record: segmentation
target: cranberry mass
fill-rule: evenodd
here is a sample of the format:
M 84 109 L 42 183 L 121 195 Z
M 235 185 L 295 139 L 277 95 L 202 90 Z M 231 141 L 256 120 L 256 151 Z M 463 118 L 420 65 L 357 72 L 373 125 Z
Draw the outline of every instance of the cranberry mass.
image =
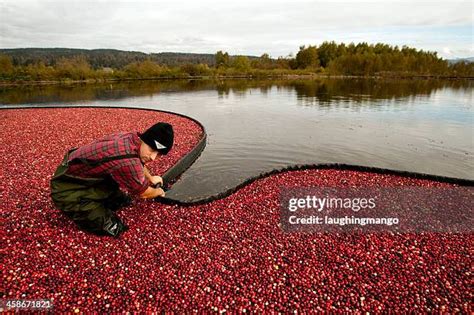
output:
M 85 144 L 101 136 L 120 131 L 141 131 L 158 121 L 170 122 L 175 128 L 175 146 L 169 154 L 153 164 L 152 171 L 161 175 L 193 148 L 202 137 L 202 130 L 198 124 L 184 117 L 162 112 L 125 109 L 81 108 L 0 110 L 0 151 L 1 172 L 0 176 L 2 265 L 2 299 L 52 299 L 56 312 L 147 311 L 175 310 L 222 311 L 267 311 L 288 312 L 309 310 L 410 311 L 471 311 L 473 234 L 432 233 L 410 234 L 379 233 L 375 234 L 284 233 L 279 226 L 279 195 L 284 187 L 322 186 L 347 187 L 385 187 L 408 186 L 441 187 L 453 184 L 389 175 L 331 169 L 288 171 L 257 180 L 225 198 L 199 206 L 182 207 L 139 200 L 117 213 L 131 229 L 118 238 L 100 237 L 82 232 L 53 205 L 49 195 L 49 179 L 68 148 Z

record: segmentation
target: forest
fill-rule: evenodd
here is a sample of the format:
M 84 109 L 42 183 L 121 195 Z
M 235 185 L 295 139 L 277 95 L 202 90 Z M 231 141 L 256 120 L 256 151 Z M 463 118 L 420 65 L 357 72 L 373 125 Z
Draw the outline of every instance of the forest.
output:
M 107 49 L 87 50 L 83 49 L 41 48 L 0 49 L 0 81 L 7 82 L 54 81 L 96 81 L 142 79 L 209 77 L 268 77 L 310 75 L 380 77 L 441 77 L 474 78 L 474 63 L 470 62 L 451 63 L 437 56 L 436 52 L 423 51 L 405 46 L 401 47 L 382 44 L 324 42 L 320 45 L 300 46 L 297 54 L 284 57 L 272 58 L 266 52 L 259 57 L 251 56 L 232 56 L 227 52 L 219 51 L 214 54 L 170 53 L 148 53 Z

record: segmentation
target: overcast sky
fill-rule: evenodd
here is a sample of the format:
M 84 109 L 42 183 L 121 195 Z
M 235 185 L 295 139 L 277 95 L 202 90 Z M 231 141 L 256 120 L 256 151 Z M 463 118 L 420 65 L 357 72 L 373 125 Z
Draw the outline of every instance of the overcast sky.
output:
M 474 56 L 473 32 L 473 1 L 449 0 L 440 1 L 412 0 L 342 1 L 280 0 L 243 0 L 233 1 L 203 0 L 187 1 L 181 0 L 163 1 L 139 0 L 135 1 L 79 0 L 0 0 L 0 48 L 36 47 L 107 48 L 148 52 L 179 52 L 212 53 L 223 49 L 231 54 L 258 55 L 269 53 L 272 57 L 285 56 L 291 53 L 296 54 L 300 45 L 318 45 L 325 41 L 383 43 L 394 45 L 406 45 L 420 49 L 434 51 L 444 58 L 469 57 Z

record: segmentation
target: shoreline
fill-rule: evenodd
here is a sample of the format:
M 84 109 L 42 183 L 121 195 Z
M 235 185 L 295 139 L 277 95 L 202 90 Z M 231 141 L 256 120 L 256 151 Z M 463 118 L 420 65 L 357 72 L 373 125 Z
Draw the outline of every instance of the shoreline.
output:
M 244 75 L 214 76 L 192 76 L 170 77 L 131 78 L 115 79 L 96 79 L 74 80 L 22 81 L 0 81 L 0 87 L 8 87 L 12 86 L 16 87 L 27 86 L 67 85 L 84 84 L 96 84 L 139 81 L 157 81 L 202 80 L 216 80 L 239 79 L 247 79 L 251 80 L 258 79 L 262 80 L 281 79 L 291 80 L 298 79 L 388 79 L 394 79 L 407 80 L 411 79 L 434 80 L 474 80 L 474 77 L 439 76 L 429 75 L 395 75 L 387 76 L 373 75 L 369 76 L 347 75 L 312 74 L 311 74 L 283 74 L 279 75 L 268 75 L 264 76 Z

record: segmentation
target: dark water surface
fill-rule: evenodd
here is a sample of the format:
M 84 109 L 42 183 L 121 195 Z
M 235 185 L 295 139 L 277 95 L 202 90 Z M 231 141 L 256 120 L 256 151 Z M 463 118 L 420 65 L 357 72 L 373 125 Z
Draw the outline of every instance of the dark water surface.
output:
M 124 106 L 168 110 L 188 115 L 200 121 L 207 128 L 208 144 L 201 156 L 168 193 L 170 197 L 185 200 L 195 200 L 221 192 L 237 185 L 247 178 L 275 169 L 295 164 L 318 163 L 342 163 L 378 167 L 470 179 L 474 179 L 473 156 L 473 99 L 474 81 L 339 79 L 316 80 L 272 81 L 243 80 L 225 81 L 149 81 L 95 85 L 50 86 L 14 88 L 0 88 L 0 108 L 12 105 L 51 105 Z

